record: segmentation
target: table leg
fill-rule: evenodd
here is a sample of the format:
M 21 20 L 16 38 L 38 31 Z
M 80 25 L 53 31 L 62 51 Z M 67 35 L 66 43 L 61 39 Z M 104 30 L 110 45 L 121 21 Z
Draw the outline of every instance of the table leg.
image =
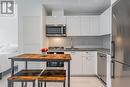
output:
M 33 87 L 35 87 L 35 81 L 33 81 Z
M 13 76 L 14 75 L 14 60 L 13 59 L 11 59 L 11 76 Z M 13 87 L 14 83 L 11 81 L 11 82 L 9 81 L 10 84 L 8 85 L 8 87 Z M 10 86 L 9 85 L 10 85 Z
M 28 68 L 28 63 L 29 62 L 25 61 L 25 70 L 29 69 Z M 27 82 L 25 82 L 25 87 L 27 87 Z
M 44 87 L 46 87 L 46 80 L 44 83 Z
M 25 61 L 25 70 L 29 69 L 28 68 L 28 63 L 29 62 Z
M 63 87 L 65 87 L 65 80 L 63 83 Z
M 70 60 L 68 63 L 68 87 L 70 87 Z
M 43 81 L 42 83 L 41 81 L 40 86 L 43 87 L 42 85 Z
M 23 86 L 21 87 L 24 87 L 24 82 L 23 81 L 21 85 Z
M 14 74 L 14 61 L 15 60 L 11 59 L 11 76 L 15 75 Z
M 38 87 L 42 87 L 40 85 L 40 81 L 38 81 Z

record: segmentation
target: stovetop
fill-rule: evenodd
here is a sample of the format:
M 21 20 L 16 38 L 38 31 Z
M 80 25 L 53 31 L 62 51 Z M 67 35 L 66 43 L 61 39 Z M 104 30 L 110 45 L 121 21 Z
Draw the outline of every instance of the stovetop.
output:
M 64 47 L 49 47 L 49 50 L 64 50 Z

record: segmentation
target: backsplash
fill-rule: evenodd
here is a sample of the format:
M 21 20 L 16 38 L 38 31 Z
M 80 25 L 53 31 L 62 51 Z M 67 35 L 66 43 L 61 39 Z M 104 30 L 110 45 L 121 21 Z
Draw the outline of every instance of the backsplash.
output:
M 106 35 L 102 36 L 80 36 L 66 37 L 49 37 L 48 40 L 49 41 L 48 46 L 50 47 L 59 46 L 57 47 L 61 46 L 60 47 L 62 46 L 66 48 L 69 47 L 71 47 L 71 39 L 69 38 L 72 38 L 72 42 L 74 47 L 87 48 L 108 48 L 109 50 L 110 46 L 110 35 Z
M 110 42 L 111 44 L 110 39 L 110 35 L 106 35 L 102 36 L 102 41 L 103 45 L 102 43 L 103 48 L 111 49 L 110 48 Z

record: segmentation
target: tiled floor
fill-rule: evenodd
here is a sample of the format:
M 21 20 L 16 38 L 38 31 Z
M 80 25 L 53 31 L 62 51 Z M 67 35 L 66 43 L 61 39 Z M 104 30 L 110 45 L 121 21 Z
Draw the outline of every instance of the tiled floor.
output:
M 71 87 L 104 87 L 102 83 L 95 77 L 71 77 Z M 0 87 L 7 87 L 7 77 L 9 76 L 4 77 L 1 81 L 0 79 Z M 60 83 L 47 83 L 47 87 L 62 87 L 62 84 Z M 15 87 L 21 87 L 19 83 L 15 83 Z M 28 87 L 32 87 L 31 84 L 32 83 L 30 83 Z

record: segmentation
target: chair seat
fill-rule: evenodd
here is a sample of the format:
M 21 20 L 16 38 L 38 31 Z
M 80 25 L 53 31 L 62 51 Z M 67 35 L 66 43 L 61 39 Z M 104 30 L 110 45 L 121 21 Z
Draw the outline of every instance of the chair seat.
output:
M 11 76 L 13 77 L 9 77 L 8 80 L 9 81 L 35 81 L 37 78 L 37 76 Z
M 35 81 L 42 70 L 22 70 L 18 72 L 15 74 L 15 75 L 8 78 L 9 81 Z
M 41 81 L 65 81 L 66 79 L 66 77 L 39 77 L 38 80 Z

